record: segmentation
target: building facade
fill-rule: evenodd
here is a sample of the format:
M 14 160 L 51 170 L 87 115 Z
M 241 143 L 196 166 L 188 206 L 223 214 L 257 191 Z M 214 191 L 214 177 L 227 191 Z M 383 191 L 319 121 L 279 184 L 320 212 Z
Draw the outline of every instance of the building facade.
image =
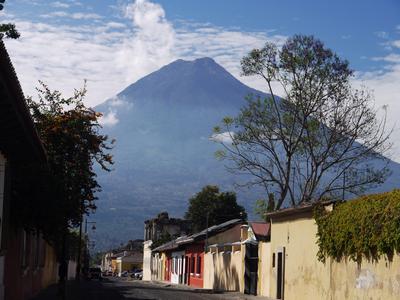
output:
M 396 254 L 389 260 L 388 256 L 377 260 L 371 260 L 365 257 L 359 263 L 344 259 L 338 261 L 329 257 L 324 264 L 317 259 L 318 246 L 317 241 L 317 225 L 313 216 L 313 205 L 301 207 L 283 210 L 268 214 L 271 221 L 271 241 L 270 248 L 272 252 L 272 265 L 267 275 L 270 280 L 270 292 L 268 296 L 278 299 L 290 300 L 295 299 L 338 299 L 400 299 L 400 256 Z M 324 206 L 326 210 L 331 211 L 335 208 L 331 204 Z
M 168 281 L 175 284 L 183 284 L 198 288 L 203 288 L 224 291 L 239 291 L 257 294 L 258 278 L 265 278 L 258 275 L 258 259 L 259 255 L 255 254 L 256 260 L 252 261 L 253 257 L 249 255 L 250 247 L 256 251 L 265 251 L 265 247 L 258 248 L 258 244 L 264 242 L 269 244 L 269 224 L 265 223 L 256 226 L 252 224 L 248 225 L 240 219 L 235 219 L 209 228 L 193 235 L 180 237 L 156 248 L 152 252 L 152 264 L 150 272 L 152 280 L 159 280 Z M 257 266 L 254 272 L 247 274 L 246 269 L 251 270 L 248 265 L 253 262 Z M 246 281 L 246 274 L 255 280 Z
M 157 257 L 157 261 L 153 262 L 152 249 L 155 243 L 162 238 L 167 236 L 172 237 L 178 237 L 187 234 L 189 227 L 189 221 L 177 218 L 170 218 L 167 212 L 162 212 L 155 218 L 145 221 L 144 233 L 143 252 L 143 280 L 154 280 L 154 273 L 153 276 L 151 270 L 154 264 L 158 266 L 160 261 Z
M 21 184 L 32 185 L 28 178 L 23 177 L 17 170 L 23 167 L 35 164 L 46 165 L 46 155 L 31 118 L 17 77 L 3 42 L 0 41 L 0 220 L 0 299 L 15 300 L 22 300 L 29 299 L 42 289 L 57 281 L 58 273 L 57 257 L 53 248 L 43 238 L 42 234 L 35 230 L 27 230 L 11 219 L 11 212 L 15 212 L 13 208 L 13 201 L 17 201 L 14 195 L 23 195 L 23 201 L 29 203 L 33 201 L 30 196 L 21 192 Z

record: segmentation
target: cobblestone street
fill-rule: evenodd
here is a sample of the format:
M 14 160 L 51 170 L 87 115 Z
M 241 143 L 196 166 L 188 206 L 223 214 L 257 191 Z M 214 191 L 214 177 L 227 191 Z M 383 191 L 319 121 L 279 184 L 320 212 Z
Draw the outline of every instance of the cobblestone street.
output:
M 200 300 L 204 299 L 221 300 L 229 299 L 233 300 L 246 299 L 266 299 L 268 298 L 244 295 L 239 293 L 231 293 L 215 294 L 210 291 L 197 289 L 195 290 L 185 287 L 176 286 L 163 283 L 155 283 L 139 281 L 129 281 L 117 278 L 108 278 L 100 282 L 96 280 L 90 281 L 83 281 L 79 283 L 71 281 L 67 285 L 66 300 L 118 300 L 125 299 L 148 300 Z M 57 286 L 52 286 L 32 300 L 50 300 L 61 299 L 57 294 Z

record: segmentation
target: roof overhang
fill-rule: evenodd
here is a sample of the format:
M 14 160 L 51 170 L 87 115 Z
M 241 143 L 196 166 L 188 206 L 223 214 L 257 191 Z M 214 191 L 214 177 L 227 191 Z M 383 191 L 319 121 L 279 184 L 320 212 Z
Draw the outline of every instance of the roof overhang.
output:
M 13 66 L 3 42 L 0 40 L 0 151 L 5 155 L 7 159 L 22 161 L 46 161 L 46 154 L 31 117 L 19 82 Z
M 284 219 L 297 218 L 307 217 L 312 216 L 315 206 L 318 204 L 325 206 L 333 205 L 338 201 L 334 200 L 330 200 L 332 201 L 328 201 L 312 203 L 296 207 L 287 208 L 279 210 L 274 212 L 266 213 L 265 216 L 267 219 L 276 220 Z

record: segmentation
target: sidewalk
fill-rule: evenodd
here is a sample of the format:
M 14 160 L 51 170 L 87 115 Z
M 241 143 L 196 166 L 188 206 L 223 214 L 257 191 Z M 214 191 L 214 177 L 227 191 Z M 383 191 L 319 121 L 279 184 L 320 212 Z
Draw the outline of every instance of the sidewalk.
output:
M 158 300 L 206 300 L 274 300 L 267 297 L 248 295 L 237 292 L 220 292 L 209 289 L 203 289 L 180 285 L 167 282 L 134 280 L 124 279 L 105 279 L 102 281 L 83 281 L 79 282 L 73 281 L 67 281 L 66 296 L 64 299 L 58 295 L 58 285 L 53 285 L 43 291 L 37 296 L 30 300 L 120 300 L 127 299 L 143 300 L 147 299 Z

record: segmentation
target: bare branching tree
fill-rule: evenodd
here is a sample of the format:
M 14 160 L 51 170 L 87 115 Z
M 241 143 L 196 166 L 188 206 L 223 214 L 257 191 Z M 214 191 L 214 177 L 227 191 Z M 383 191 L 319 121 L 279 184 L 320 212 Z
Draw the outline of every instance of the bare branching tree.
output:
M 377 117 L 378 110 L 374 108 L 373 94 L 365 88 L 354 90 L 349 82 L 354 73 L 349 67 L 348 61 L 342 59 L 319 40 L 311 36 L 296 35 L 288 40 L 280 50 L 274 43 L 268 43 L 261 49 L 253 49 L 241 62 L 243 76 L 257 75 L 264 79 L 268 87 L 269 95 L 264 98 L 253 95 L 248 95 L 247 104 L 236 118 L 225 117 L 221 125 L 214 128 L 213 139 L 221 143 L 224 148 L 216 153 L 218 157 L 229 161 L 227 168 L 234 172 L 251 174 L 253 179 L 246 185 L 262 185 L 268 194 L 273 192 L 275 200 L 274 209 L 280 209 L 285 203 L 295 206 L 305 202 L 318 201 L 325 198 L 338 198 L 344 191 L 354 194 L 362 193 L 366 189 L 381 183 L 385 180 L 389 173 L 387 166 L 388 161 L 383 155 L 391 146 L 389 141 L 390 131 L 386 131 L 386 110 L 381 118 Z M 277 96 L 275 89 L 278 85 L 283 92 L 282 98 Z

